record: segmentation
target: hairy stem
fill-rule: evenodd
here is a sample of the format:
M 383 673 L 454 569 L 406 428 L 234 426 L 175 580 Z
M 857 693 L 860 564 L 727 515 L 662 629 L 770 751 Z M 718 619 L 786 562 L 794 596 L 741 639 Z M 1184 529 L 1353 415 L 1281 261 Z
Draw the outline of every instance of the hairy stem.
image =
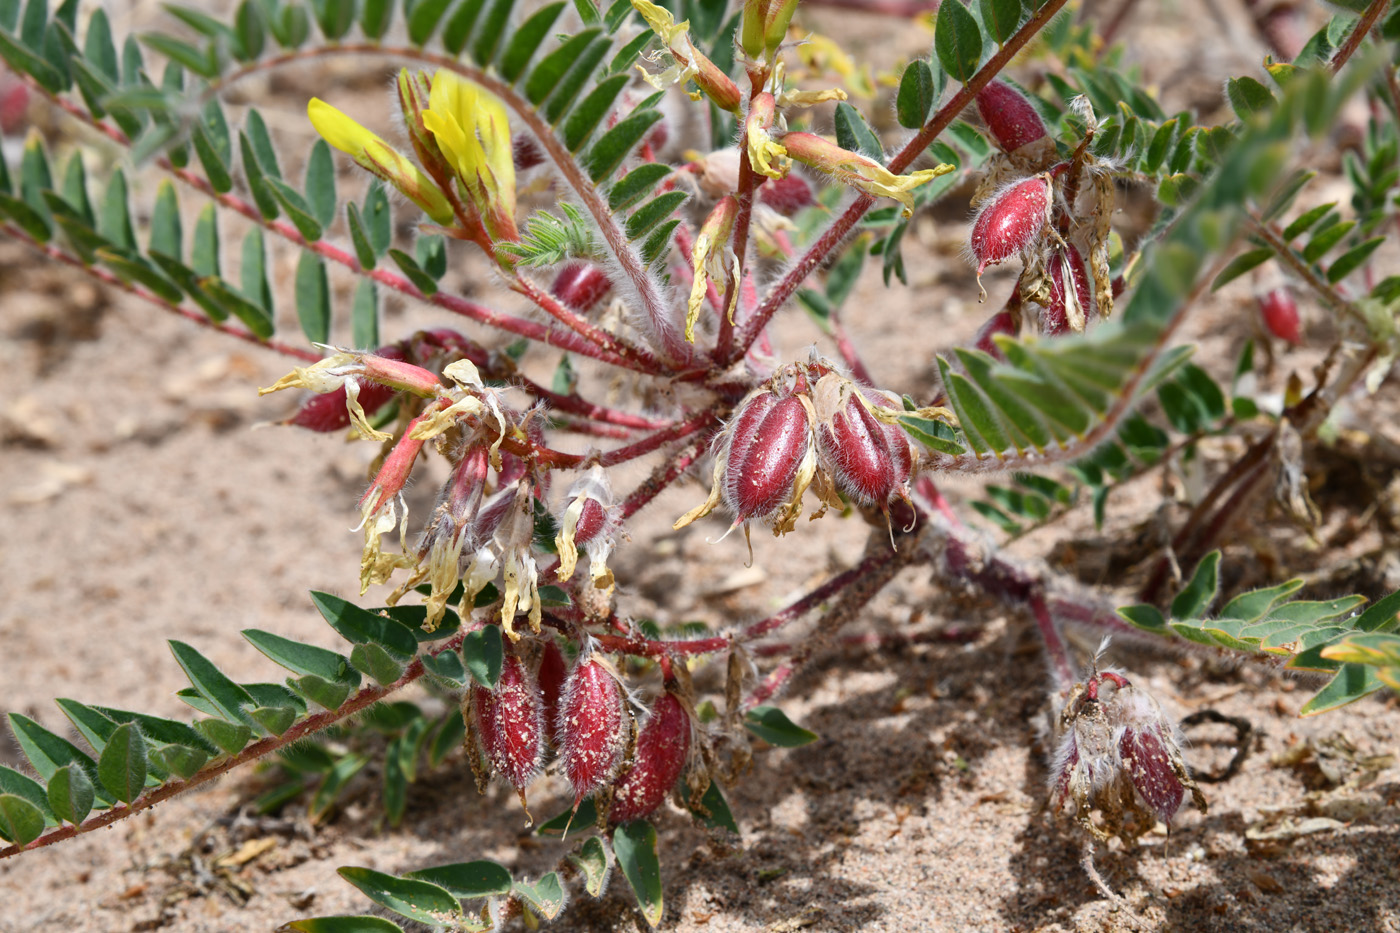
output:
M 1356 51 L 1382 14 L 1390 4 L 1390 0 L 1372 0 L 1341 47 L 1335 54 L 1329 65 L 1333 74 L 1338 73 Z
M 207 783 L 249 762 L 263 757 L 358 713 L 422 677 L 425 672 L 422 659 L 414 659 L 398 680 L 388 686 L 374 685 L 363 688 L 335 709 L 314 714 L 294 724 L 281 735 L 270 735 L 250 744 L 238 753 L 218 760 L 202 769 L 187 780 L 174 779 L 144 792 L 127 805 L 119 805 L 90 817 L 79 824 L 67 824 L 50 830 L 25 846 L 12 845 L 0 849 L 0 859 L 53 844 L 112 824 Z M 454 650 L 460 646 L 467 633 L 464 629 L 434 648 L 433 654 Z
M 974 99 L 977 93 L 990 82 L 1059 11 L 1068 0 L 1048 0 L 987 62 L 889 163 L 888 169 L 896 174 L 904 172 Z M 745 322 L 740 339 L 723 362 L 728 366 L 744 355 L 776 313 L 849 233 L 875 202 L 874 198 L 862 194 L 854 200 L 771 290 L 752 317 Z
M 319 354 L 275 340 L 264 340 L 246 329 L 216 322 L 203 313 L 189 309 L 168 301 L 144 288 L 124 281 L 106 269 L 91 265 L 51 244 L 42 244 L 35 240 L 25 231 L 9 222 L 2 222 L 0 231 L 27 245 L 45 256 L 75 268 L 103 284 L 126 292 L 148 303 L 188 320 L 199 326 L 273 351 L 283 355 L 309 362 L 316 362 L 321 358 Z

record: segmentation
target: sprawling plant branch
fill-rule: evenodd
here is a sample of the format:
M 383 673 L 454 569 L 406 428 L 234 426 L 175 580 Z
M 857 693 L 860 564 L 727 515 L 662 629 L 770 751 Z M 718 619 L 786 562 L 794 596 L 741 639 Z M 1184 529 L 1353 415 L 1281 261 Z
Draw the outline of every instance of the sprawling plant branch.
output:
M 314 714 L 295 723 L 280 735 L 270 735 L 248 745 L 238 753 L 215 761 L 186 780 L 174 779 L 144 792 L 128 804 L 115 806 L 88 818 L 81 823 L 63 825 L 50 830 L 25 846 L 13 845 L 0 849 L 0 859 L 53 844 L 112 824 L 207 783 L 242 765 L 263 757 L 354 715 L 422 677 L 425 672 L 422 660 L 417 658 L 409 664 L 400 678 L 392 684 L 366 686 L 335 709 Z M 465 629 L 433 648 L 433 654 L 457 649 L 467 634 Z
M 45 256 L 77 269 L 105 285 L 122 290 L 146 302 L 176 315 L 199 326 L 273 351 L 286 356 L 313 363 L 321 358 L 319 354 L 275 340 L 265 340 L 245 329 L 214 321 L 206 314 L 189 309 L 165 299 L 144 288 L 124 281 L 106 269 L 88 264 L 52 244 L 40 243 L 19 227 L 7 221 L 0 224 L 0 231 L 21 242 Z
M 1034 36 L 1047 25 L 1068 0 L 1049 0 L 1020 28 L 891 160 L 888 169 L 897 174 L 904 172 L 974 99 L 977 93 L 991 81 Z M 776 313 L 827 257 L 834 250 L 842 244 L 849 233 L 875 202 L 869 195 L 860 195 L 826 229 L 767 295 L 753 315 L 746 321 L 736 345 L 721 363 L 731 365 L 745 354 Z
M 405 277 L 381 268 L 365 270 L 352 254 L 324 240 L 309 241 L 291 224 L 283 220 L 265 218 L 255 205 L 236 195 L 216 191 L 206 178 L 188 169 L 177 167 L 165 156 L 156 159 L 157 165 L 189 187 L 283 239 L 413 299 L 431 304 L 491 327 L 620 367 L 653 374 L 663 371 L 653 360 L 629 357 L 624 346 L 618 344 L 615 352 L 585 337 L 491 309 L 443 291 L 426 296 Z M 108 121 L 98 119 L 80 104 L 62 95 L 50 92 L 31 77 L 23 75 L 26 84 L 67 113 L 123 147 L 130 147 L 133 143 L 121 129 Z M 258 64 L 270 67 L 313 57 L 313 53 L 347 52 L 346 46 L 283 55 Z M 239 70 L 239 74 L 255 70 L 250 67 Z

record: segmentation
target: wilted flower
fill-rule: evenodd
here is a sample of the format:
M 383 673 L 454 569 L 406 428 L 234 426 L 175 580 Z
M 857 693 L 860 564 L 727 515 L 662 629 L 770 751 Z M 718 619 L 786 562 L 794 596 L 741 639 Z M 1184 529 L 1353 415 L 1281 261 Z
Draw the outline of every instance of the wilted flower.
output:
M 613 575 L 606 565 L 613 546 L 614 521 L 607 515 L 613 504 L 612 489 L 604 469 L 596 464 L 570 487 L 567 497 L 569 503 L 560 521 L 556 544 L 560 560 L 558 579 L 565 582 L 572 577 L 578 560 L 578 546 L 582 545 L 590 560 L 590 576 L 596 588 L 607 589 L 613 585 Z
M 769 132 L 774 123 L 776 103 L 772 94 L 765 92 L 753 98 L 745 124 L 745 138 L 751 167 L 754 171 L 771 179 L 783 179 L 790 172 L 791 162 L 784 147 L 773 139 Z
M 954 166 L 945 163 L 932 168 L 901 175 L 890 172 L 887 168 L 869 157 L 844 149 L 834 143 L 814 134 L 802 132 L 794 132 L 785 134 L 780 140 L 789 157 L 828 174 L 837 180 L 872 196 L 893 198 L 903 204 L 905 217 L 911 215 L 914 207 L 911 191 L 939 176 L 954 171 Z
M 1169 822 L 1182 805 L 1188 792 L 1199 810 L 1206 811 L 1205 799 L 1184 763 L 1176 725 L 1167 718 L 1155 699 L 1113 671 L 1095 672 L 1086 682 L 1074 685 L 1058 720 L 1058 744 L 1050 772 L 1050 805 L 1057 813 L 1069 809 L 1075 820 L 1101 841 L 1115 834 L 1131 841 L 1159 822 Z M 1091 810 L 1098 809 L 1104 818 L 1102 828 L 1091 819 Z
M 703 93 L 724 110 L 738 112 L 742 99 L 738 86 L 706 56 L 696 48 L 689 38 L 689 20 L 677 24 L 671 12 L 647 0 L 631 0 L 633 6 L 666 46 L 675 63 L 659 75 L 648 73 L 641 65 L 636 66 L 646 81 L 658 90 L 664 90 L 673 84 L 684 85 L 693 79 Z
M 723 277 L 731 283 L 731 299 L 726 312 L 731 323 L 738 296 L 739 260 L 729 244 L 739 206 L 737 198 L 731 195 L 724 198 L 714 208 L 702 227 L 692 249 L 694 276 L 687 307 L 685 338 L 688 342 L 694 342 L 694 330 L 706 292 L 706 286 L 711 277 Z

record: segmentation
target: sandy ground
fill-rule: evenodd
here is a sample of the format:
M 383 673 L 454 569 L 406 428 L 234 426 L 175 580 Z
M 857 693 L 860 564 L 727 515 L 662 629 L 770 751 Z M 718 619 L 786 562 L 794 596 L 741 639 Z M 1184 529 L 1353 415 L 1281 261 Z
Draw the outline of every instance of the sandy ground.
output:
M 305 596 L 313 588 L 353 597 L 360 537 L 349 532 L 371 450 L 333 438 L 255 425 L 285 415 L 294 399 L 255 397 L 287 365 L 40 264 L 16 244 L 0 244 L 0 488 L 9 530 L 1 544 L 0 711 L 24 713 L 63 733 L 56 696 L 186 718 L 174 691 L 185 683 L 162 639 L 187 640 L 240 681 L 281 676 L 237 634 L 250 626 L 340 648 Z M 699 831 L 670 803 L 659 817 L 668 928 L 687 931 L 900 930 L 1074 931 L 1128 928 L 1080 871 L 1080 838 L 1044 814 L 1043 667 L 1028 623 L 968 594 L 947 592 L 911 570 L 873 601 L 855 631 L 928 634 L 927 642 L 898 648 L 824 650 L 782 698 L 783 709 L 822 738 L 801 750 L 759 749 L 751 771 L 728 795 L 743 832 L 737 841 Z M 1255 735 L 1240 773 L 1207 789 L 1209 814 L 1182 813 L 1171 830 L 1128 852 L 1115 845 L 1097 859 L 1103 875 L 1156 930 L 1400 930 L 1399 707 L 1387 696 L 1317 720 L 1296 718 L 1308 686 L 1256 669 L 1124 648 L 1115 657 L 1178 714 L 1206 708 L 1249 719 Z M 489 857 L 528 877 L 551 869 L 567 849 L 529 835 L 517 801 L 499 785 L 482 798 L 457 756 L 413 784 L 403 825 L 386 829 L 372 763 L 334 818 L 313 828 L 296 802 L 275 818 L 256 817 L 246 805 L 272 777 L 251 770 L 90 836 L 0 862 L 0 931 L 267 931 L 298 917 L 366 911 L 371 905 L 333 873 L 342 864 L 396 871 Z M 833 517 L 779 542 L 756 534 L 752 571 L 738 536 L 711 546 L 718 523 L 672 535 L 669 522 L 704 496 L 698 482 L 668 491 L 644 515 L 615 562 L 625 611 L 666 624 L 698 619 L 716 627 L 758 617 L 858 559 L 865 531 Z M 867 273 L 851 305 L 880 311 L 848 321 L 857 343 L 894 389 L 924 395 L 942 338 L 970 335 L 981 318 L 970 273 L 953 255 L 966 227 L 955 221 L 924 225 L 908 246 L 914 287 L 888 293 Z M 1324 596 L 1351 560 L 1378 567 L 1368 585 L 1385 582 L 1384 542 L 1357 501 L 1321 497 L 1328 530 L 1360 522 L 1346 549 L 1312 549 L 1271 513 L 1226 556 L 1236 578 L 1280 579 L 1279 562 L 1317 578 Z M 1260 56 L 1236 24 L 1163 52 L 1162 18 L 1209 14 L 1164 3 L 1131 33 L 1149 81 L 1168 86 L 1177 106 L 1203 99 Z M 1088 580 L 1149 525 L 1160 488 L 1145 479 L 1119 501 L 1102 535 L 1081 515 L 1016 545 L 1021 556 L 1051 554 Z M 1204 364 L 1222 375 L 1250 329 L 1244 290 L 1231 290 L 1201 309 L 1193 326 Z M 599 902 L 579 893 L 555 930 L 626 929 L 644 927 L 620 879 Z M 1189 761 L 1211 771 L 1228 759 L 1225 731 L 1193 730 Z M 391 303 L 384 330 L 394 335 L 442 318 Z M 537 814 L 564 808 L 564 786 L 551 776 L 531 791 Z M 453 275 L 490 299 L 471 261 Z M 0 741 L 0 763 L 25 767 L 9 735 Z M 813 337 L 799 325 L 782 332 L 795 353 Z M 427 479 L 413 493 L 420 515 L 433 490 Z M 241 850 L 260 854 L 220 869 L 219 859 Z M 413 691 L 408 697 L 437 712 L 442 699 Z M 938 336 L 909 353 L 908 332 Z M 1274 380 L 1305 363 L 1306 355 L 1284 360 Z M 1393 393 L 1371 417 L 1395 411 Z M 978 487 L 953 484 L 955 500 Z

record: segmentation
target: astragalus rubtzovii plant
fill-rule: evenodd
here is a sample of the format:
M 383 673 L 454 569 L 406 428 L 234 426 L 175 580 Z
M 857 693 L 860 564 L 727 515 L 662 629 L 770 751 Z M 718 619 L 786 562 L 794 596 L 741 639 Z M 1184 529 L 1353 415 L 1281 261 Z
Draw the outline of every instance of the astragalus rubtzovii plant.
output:
M 4 234 L 150 305 L 292 360 L 290 374 L 262 391 L 306 394 L 284 429 L 346 434 L 381 450 L 359 506 L 360 587 L 394 586 L 383 609 L 313 592 L 313 604 L 349 645 L 343 654 L 250 629 L 246 640 L 290 674 L 282 683 L 236 683 L 191 644 L 172 640 L 194 722 L 60 699 L 85 749 L 18 712 L 9 721 L 33 773 L 0 767 L 0 857 L 12 857 L 112 823 L 268 755 L 293 775 L 257 803 L 271 811 L 305 793 L 321 815 L 369 762 L 382 772 L 384 815 L 396 826 L 419 767 L 470 767 L 479 785 L 504 780 L 536 816 L 546 772 L 568 783 L 538 833 L 559 838 L 559 869 L 528 882 L 489 860 L 433 866 L 396 876 L 352 866 L 339 873 L 385 910 L 376 916 L 290 919 L 288 929 L 326 933 L 399 930 L 383 912 L 444 929 L 482 930 L 559 916 L 572 886 L 599 898 L 615 863 L 650 925 L 664 918 L 656 820 L 676 820 L 669 798 L 717 833 L 738 832 L 723 789 L 744 778 L 755 740 L 792 747 L 815 739 L 772 704 L 798 670 L 905 569 L 1000 602 L 1034 624 L 1048 664 L 1046 810 L 1083 841 L 1085 871 L 1116 901 L 1094 868 L 1094 843 L 1132 842 L 1206 798 L 1185 764 L 1179 730 L 1133 672 L 1107 667 L 1108 635 L 1323 674 L 1304 714 L 1328 711 L 1400 682 L 1399 594 L 1296 600 L 1302 581 L 1222 594 L 1222 548 L 1235 530 L 1276 510 L 1305 528 L 1318 520 L 1304 464 L 1337 433 L 1333 408 L 1382 390 L 1395 356 L 1400 277 L 1382 275 L 1400 169 L 1394 44 L 1400 23 L 1385 1 L 1347 5 L 1293 57 L 1228 81 L 1221 123 L 1165 113 L 1100 36 L 1060 0 L 943 0 L 929 55 L 888 71 L 896 127 L 878 133 L 847 100 L 879 85 L 803 25 L 796 0 L 528 3 L 500 0 L 243 0 L 224 18 L 172 5 L 173 31 L 116 37 L 104 9 L 0 0 L 0 52 L 28 91 L 130 156 L 95 167 L 80 145 L 52 160 L 37 133 L 0 176 Z M 710 494 L 673 524 L 701 535 L 773 531 L 769 554 L 819 517 L 865 547 L 860 560 L 764 619 L 713 630 L 665 630 L 629 610 L 629 580 L 608 567 L 639 511 L 686 476 L 707 480 Z M 894 316 L 877 324 L 939 350 L 937 377 L 900 395 L 846 334 L 841 315 L 881 316 L 881 307 L 842 308 L 867 257 L 878 257 L 887 287 L 906 282 L 904 240 L 915 217 L 943 198 L 976 211 L 965 253 L 978 274 L 998 263 L 1020 272 L 991 286 L 986 322 L 968 347 L 946 347 Z M 1154 469 L 1187 503 L 1132 569 L 1142 602 L 1113 611 L 1110 596 L 998 546 L 1081 508 L 1102 524 L 1112 490 Z M 384 69 L 401 132 L 382 139 L 348 116 L 333 84 L 304 105 L 319 139 L 307 154 L 284 151 L 255 107 L 228 105 L 226 92 L 245 78 L 334 57 Z M 1210 290 L 1261 267 L 1258 339 L 1303 342 L 1297 291 L 1322 361 L 1275 396 L 1257 390 L 1253 348 L 1215 373 L 1174 337 Z M 1355 122 L 1343 160 L 1350 201 L 1317 203 L 1309 188 L 1345 114 Z M 445 289 L 446 270 L 466 258 L 489 266 L 507 307 L 490 307 Z M 292 297 L 301 337 L 277 337 L 269 253 L 298 255 Z M 378 304 L 391 291 L 437 311 L 434 328 L 381 336 Z M 404 489 L 426 460 L 440 458 L 446 478 L 430 511 L 409 516 Z M 992 475 L 963 514 L 937 488 L 944 474 Z M 440 719 L 390 696 L 415 682 L 454 702 Z M 150 203 L 133 204 L 133 170 L 163 176 Z M 343 202 L 336 173 L 353 161 L 366 184 Z M 358 280 L 347 308 L 332 302 L 331 278 Z M 180 198 L 201 204 L 190 238 L 182 237 Z M 237 268 L 220 241 L 239 231 Z

